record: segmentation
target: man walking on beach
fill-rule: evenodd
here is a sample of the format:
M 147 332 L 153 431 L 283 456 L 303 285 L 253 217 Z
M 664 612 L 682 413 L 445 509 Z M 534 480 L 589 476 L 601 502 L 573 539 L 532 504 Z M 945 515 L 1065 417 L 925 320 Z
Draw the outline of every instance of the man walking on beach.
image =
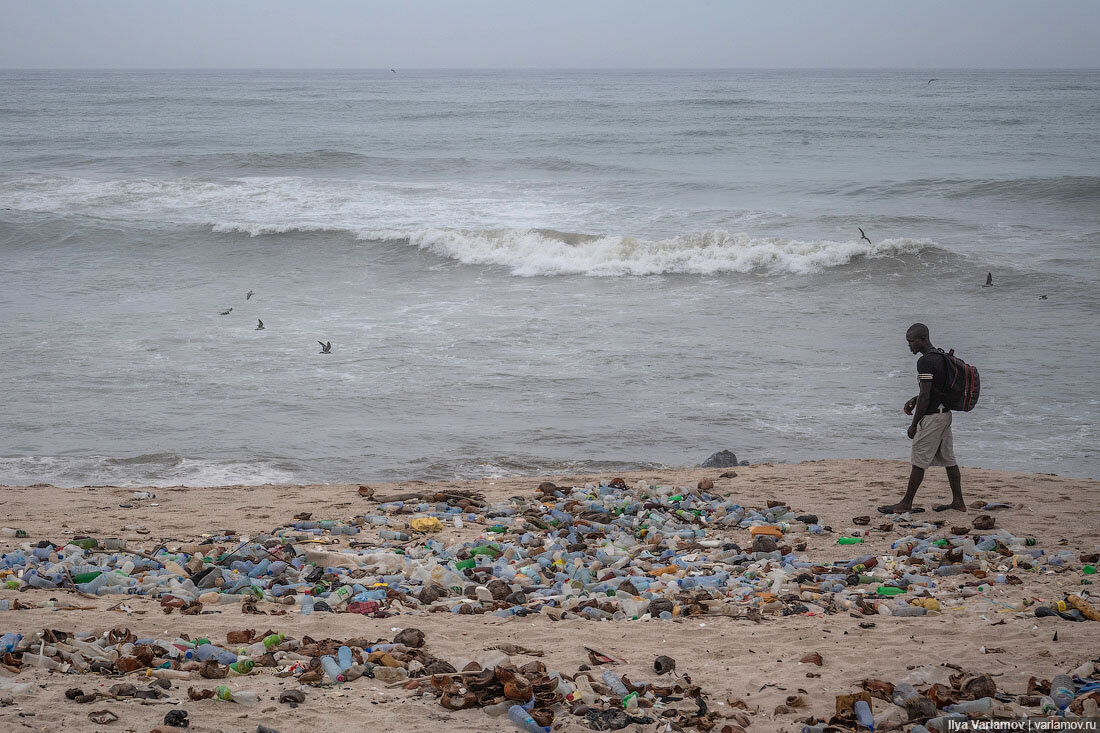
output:
M 907 435 L 912 439 L 911 459 L 912 467 L 906 494 L 898 504 L 877 507 L 878 511 L 885 514 L 924 510 L 911 505 L 923 480 L 926 468 L 930 466 L 945 466 L 952 493 L 952 503 L 933 507 L 935 511 L 953 510 L 966 511 L 961 488 L 961 474 L 953 452 L 952 414 L 944 402 L 948 380 L 946 360 L 942 350 L 932 346 L 928 326 L 917 322 L 906 331 L 906 338 L 911 352 L 922 354 L 917 363 L 919 394 L 906 402 L 903 408 L 905 414 L 914 416 Z

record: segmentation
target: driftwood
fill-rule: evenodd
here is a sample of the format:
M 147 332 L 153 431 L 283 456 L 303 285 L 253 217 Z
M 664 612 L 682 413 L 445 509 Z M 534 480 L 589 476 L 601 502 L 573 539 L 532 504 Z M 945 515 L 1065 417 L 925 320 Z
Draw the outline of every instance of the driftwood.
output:
M 370 500 L 381 504 L 400 501 L 421 500 L 433 500 L 438 501 L 440 496 L 447 501 L 453 501 L 466 500 L 473 504 L 485 506 L 484 496 L 481 492 L 465 490 L 450 490 L 442 491 L 426 490 L 428 491 L 409 492 L 387 496 L 373 496 Z

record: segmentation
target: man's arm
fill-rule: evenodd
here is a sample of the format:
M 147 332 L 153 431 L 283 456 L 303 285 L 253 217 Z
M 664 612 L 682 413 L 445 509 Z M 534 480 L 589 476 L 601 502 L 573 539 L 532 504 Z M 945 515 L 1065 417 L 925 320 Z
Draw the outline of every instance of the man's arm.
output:
M 930 404 L 931 398 L 932 384 L 931 380 L 920 380 L 920 391 L 917 397 L 913 417 L 912 423 L 908 430 L 909 437 L 913 438 L 916 432 L 916 429 L 920 421 L 926 414 Z

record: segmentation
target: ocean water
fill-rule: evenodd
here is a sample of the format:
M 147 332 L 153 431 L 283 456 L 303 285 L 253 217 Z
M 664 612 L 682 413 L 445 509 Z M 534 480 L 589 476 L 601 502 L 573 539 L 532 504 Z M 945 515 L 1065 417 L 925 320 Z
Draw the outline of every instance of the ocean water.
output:
M 975 411 L 955 416 L 955 449 L 963 465 L 1097 476 L 1100 295 L 1100 72 L 991 71 L 363 72 L 45 72 L 0 72 L 0 483 L 152 485 L 434 479 L 693 465 L 724 447 L 753 462 L 838 457 L 908 458 L 903 402 L 915 392 L 915 363 L 903 334 L 914 320 L 982 371 L 983 393 Z

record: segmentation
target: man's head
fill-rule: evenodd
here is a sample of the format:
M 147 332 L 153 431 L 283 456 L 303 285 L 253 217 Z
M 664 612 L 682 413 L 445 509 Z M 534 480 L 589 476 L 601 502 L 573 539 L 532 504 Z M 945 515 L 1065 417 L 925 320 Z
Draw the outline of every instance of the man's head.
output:
M 932 348 L 928 326 L 922 323 L 915 323 L 907 329 L 906 335 L 906 339 L 912 353 L 923 353 Z

